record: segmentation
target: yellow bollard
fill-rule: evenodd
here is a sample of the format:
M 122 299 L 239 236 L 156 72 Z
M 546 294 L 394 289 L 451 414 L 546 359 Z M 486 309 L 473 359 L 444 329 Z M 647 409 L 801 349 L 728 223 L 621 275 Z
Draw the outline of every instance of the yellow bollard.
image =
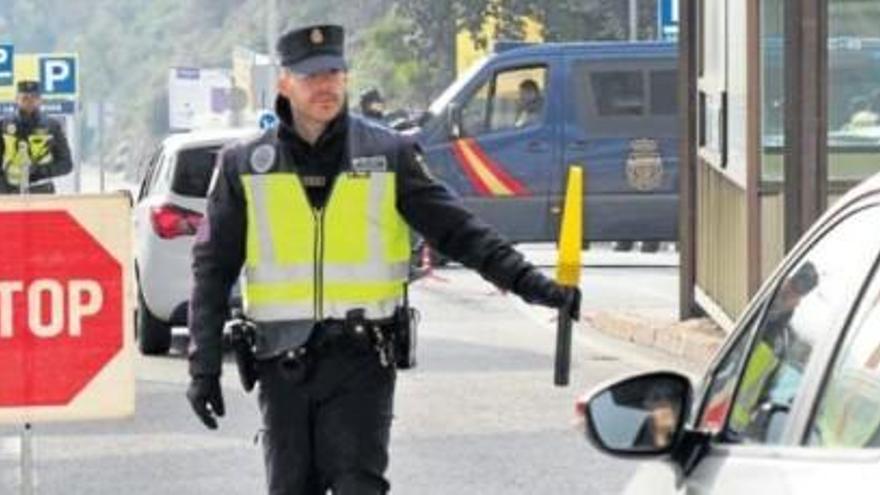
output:
M 565 202 L 560 232 L 559 249 L 557 267 L 557 281 L 562 285 L 573 287 L 579 286 L 581 267 L 583 203 L 583 172 L 580 166 L 570 166 L 569 171 Z M 558 314 L 556 351 L 554 367 L 554 385 L 566 387 L 569 383 L 571 356 L 572 324 L 569 308 L 561 308 Z

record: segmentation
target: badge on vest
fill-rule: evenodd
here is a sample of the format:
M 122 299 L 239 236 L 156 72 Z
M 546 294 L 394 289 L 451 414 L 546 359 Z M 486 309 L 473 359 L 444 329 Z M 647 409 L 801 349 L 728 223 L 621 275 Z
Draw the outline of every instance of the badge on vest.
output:
M 275 161 L 276 153 L 274 146 L 267 144 L 263 144 L 256 147 L 252 152 L 250 158 L 250 164 L 255 173 L 265 173 L 272 169 Z
M 354 173 L 359 174 L 379 173 L 388 171 L 388 167 L 387 158 L 383 155 L 377 155 L 375 156 L 354 158 L 352 161 L 352 169 Z

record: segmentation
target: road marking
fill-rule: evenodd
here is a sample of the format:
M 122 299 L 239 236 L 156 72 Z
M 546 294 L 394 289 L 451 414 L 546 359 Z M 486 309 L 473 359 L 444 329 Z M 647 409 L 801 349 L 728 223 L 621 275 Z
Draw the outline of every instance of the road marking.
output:
M 18 459 L 20 456 L 20 438 L 14 437 L 0 437 L 0 460 Z

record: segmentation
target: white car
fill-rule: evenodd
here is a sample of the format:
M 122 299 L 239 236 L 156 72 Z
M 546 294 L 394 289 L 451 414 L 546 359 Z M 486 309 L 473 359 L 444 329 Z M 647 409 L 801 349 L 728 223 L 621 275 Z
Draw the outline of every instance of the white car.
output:
M 655 372 L 627 378 L 590 394 L 577 406 L 585 418 L 588 439 L 600 450 L 616 456 L 653 461 L 642 464 L 626 488 L 626 494 L 731 494 L 876 494 L 880 488 L 880 175 L 874 176 L 843 197 L 809 230 L 754 297 L 705 374 L 701 387 L 695 392 L 687 377 L 674 372 Z
M 196 230 L 203 217 L 206 207 L 206 195 L 213 172 L 218 151 L 227 143 L 254 136 L 259 132 L 254 129 L 228 129 L 224 130 L 199 131 L 167 137 L 150 160 L 143 177 L 134 210 L 136 280 L 138 285 L 138 308 L 136 327 L 141 353 L 155 355 L 167 353 L 171 344 L 172 326 L 187 324 L 187 307 L 192 285 L 191 274 L 191 251 Z

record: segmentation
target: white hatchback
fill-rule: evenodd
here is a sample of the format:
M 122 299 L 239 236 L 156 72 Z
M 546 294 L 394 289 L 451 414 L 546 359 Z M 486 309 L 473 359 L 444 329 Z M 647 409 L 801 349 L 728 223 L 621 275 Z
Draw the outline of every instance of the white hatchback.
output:
M 134 211 L 136 281 L 138 285 L 138 309 L 136 327 L 141 353 L 155 355 L 167 353 L 171 346 L 172 326 L 186 325 L 188 300 L 191 292 L 191 251 L 196 230 L 205 213 L 207 192 L 219 150 L 228 143 L 254 136 L 259 132 L 254 129 L 224 129 L 173 135 L 165 139 L 150 159 L 143 176 Z

